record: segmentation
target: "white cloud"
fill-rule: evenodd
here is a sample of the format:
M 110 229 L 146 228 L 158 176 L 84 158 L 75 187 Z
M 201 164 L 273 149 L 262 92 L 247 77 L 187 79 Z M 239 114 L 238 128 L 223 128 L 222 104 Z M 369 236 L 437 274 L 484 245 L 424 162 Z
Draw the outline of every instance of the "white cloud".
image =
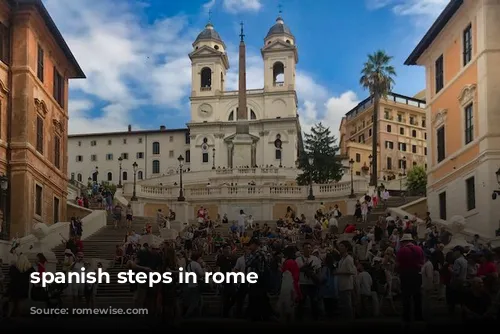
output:
M 375 10 L 387 7 L 391 8 L 394 14 L 401 16 L 409 16 L 418 27 L 428 27 L 450 1 L 451 0 L 366 0 L 368 9 Z
M 262 7 L 262 5 L 261 0 L 223 0 L 223 6 L 225 10 L 233 14 L 243 12 L 255 12 L 259 11 Z

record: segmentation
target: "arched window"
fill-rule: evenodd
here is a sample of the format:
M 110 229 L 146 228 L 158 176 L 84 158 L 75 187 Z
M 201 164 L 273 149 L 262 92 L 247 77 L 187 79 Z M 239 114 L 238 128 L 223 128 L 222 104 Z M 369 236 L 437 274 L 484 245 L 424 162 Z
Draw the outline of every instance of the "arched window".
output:
M 152 147 L 152 151 L 153 151 L 152 153 L 156 155 L 160 154 L 160 143 L 158 142 L 153 142 Z
M 122 175 L 122 179 L 123 181 L 127 181 L 128 177 L 128 173 L 125 171 L 123 171 Z
M 273 85 L 276 86 L 283 86 L 284 84 L 285 79 L 284 76 L 284 64 L 281 62 L 275 62 L 273 66 Z
M 138 171 L 138 175 L 137 173 L 138 177 L 138 179 L 141 180 L 143 179 L 143 172 L 142 171 Z
M 77 174 L 77 180 L 78 182 L 82 182 L 82 174 L 78 173 L 80 174 Z
M 71 173 L 71 180 L 74 180 L 75 178 L 75 173 Z
M 228 121 L 234 121 L 234 111 L 231 111 L 228 118 Z
M 112 181 L 113 177 L 112 172 L 108 172 L 107 175 L 107 181 Z
M 206 67 L 201 70 L 201 89 L 204 90 L 210 90 L 211 87 L 212 73 L 211 69 L 207 67 Z
M 255 120 L 257 119 L 256 115 L 253 110 L 250 110 L 250 118 L 251 120 Z
M 152 173 L 155 174 L 159 174 L 160 172 L 160 161 L 158 160 L 153 160 L 152 165 Z

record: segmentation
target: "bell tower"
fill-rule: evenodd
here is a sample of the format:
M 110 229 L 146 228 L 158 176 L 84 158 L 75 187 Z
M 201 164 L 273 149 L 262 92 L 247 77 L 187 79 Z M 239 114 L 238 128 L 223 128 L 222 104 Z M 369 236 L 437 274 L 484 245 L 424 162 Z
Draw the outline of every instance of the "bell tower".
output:
M 225 44 L 211 22 L 209 21 L 202 32 L 198 36 L 192 45 L 194 50 L 189 54 L 192 65 L 192 88 L 191 97 L 207 97 L 217 95 L 224 91 L 225 87 L 226 75 L 229 65 Z
M 289 27 L 285 24 L 280 12 L 275 24 L 271 27 L 264 40 L 264 45 L 261 52 L 264 62 L 264 90 L 267 92 L 290 91 L 295 90 L 295 85 L 296 65 L 298 62 L 298 55 L 297 48 L 295 44 L 295 39 Z

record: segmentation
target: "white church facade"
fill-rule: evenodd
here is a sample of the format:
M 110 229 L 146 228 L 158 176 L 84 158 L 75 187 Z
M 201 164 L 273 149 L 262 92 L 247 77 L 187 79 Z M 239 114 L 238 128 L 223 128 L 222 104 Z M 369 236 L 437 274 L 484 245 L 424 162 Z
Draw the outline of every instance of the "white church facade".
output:
M 229 174 L 228 170 L 252 169 L 254 174 L 258 174 L 263 170 L 264 174 L 282 175 L 276 181 L 294 180 L 296 175 L 295 163 L 302 146 L 301 131 L 297 108 L 298 102 L 295 87 L 296 66 L 298 62 L 298 54 L 294 36 L 280 16 L 266 35 L 262 49 L 264 88 L 246 90 L 245 49 L 242 32 L 240 46 L 239 65 L 240 91 L 225 91 L 225 82 L 230 65 L 224 41 L 209 22 L 192 44 L 193 48 L 189 56 L 192 64 L 191 107 L 191 118 L 185 129 L 169 129 L 163 126 L 156 130 L 133 131 L 130 125 L 128 131 L 91 134 L 69 135 L 69 177 L 85 183 L 89 178 L 99 181 L 107 181 L 115 184 L 131 182 L 134 162 L 139 183 L 168 185 L 176 182 L 179 169 L 179 156 L 183 157 L 183 170 L 190 173 L 185 173 L 185 184 L 201 181 L 216 175 Z M 245 129 L 244 139 L 238 132 L 238 124 Z M 246 113 L 238 113 L 240 105 L 246 105 Z

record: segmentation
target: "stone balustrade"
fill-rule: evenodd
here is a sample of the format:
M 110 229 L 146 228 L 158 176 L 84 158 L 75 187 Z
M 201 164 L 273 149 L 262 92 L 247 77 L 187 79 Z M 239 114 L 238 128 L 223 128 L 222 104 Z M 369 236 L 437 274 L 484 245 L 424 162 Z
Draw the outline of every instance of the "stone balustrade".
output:
M 266 199 L 285 198 L 296 199 L 307 198 L 309 191 L 309 186 L 273 185 L 240 185 L 232 186 L 228 185 L 216 186 L 202 186 L 185 188 L 184 195 L 188 200 L 204 199 L 208 198 L 215 199 Z M 179 187 L 137 184 L 136 187 L 136 196 L 139 198 L 173 200 L 177 198 L 179 194 Z M 329 184 L 313 184 L 313 194 L 319 199 L 324 198 L 345 197 L 351 193 L 351 182 L 340 182 Z M 353 182 L 354 192 L 358 194 L 365 193 L 368 189 L 368 182 L 364 180 L 356 180 Z M 126 184 L 123 189 L 124 196 L 128 197 L 132 195 L 133 189 L 133 184 Z

